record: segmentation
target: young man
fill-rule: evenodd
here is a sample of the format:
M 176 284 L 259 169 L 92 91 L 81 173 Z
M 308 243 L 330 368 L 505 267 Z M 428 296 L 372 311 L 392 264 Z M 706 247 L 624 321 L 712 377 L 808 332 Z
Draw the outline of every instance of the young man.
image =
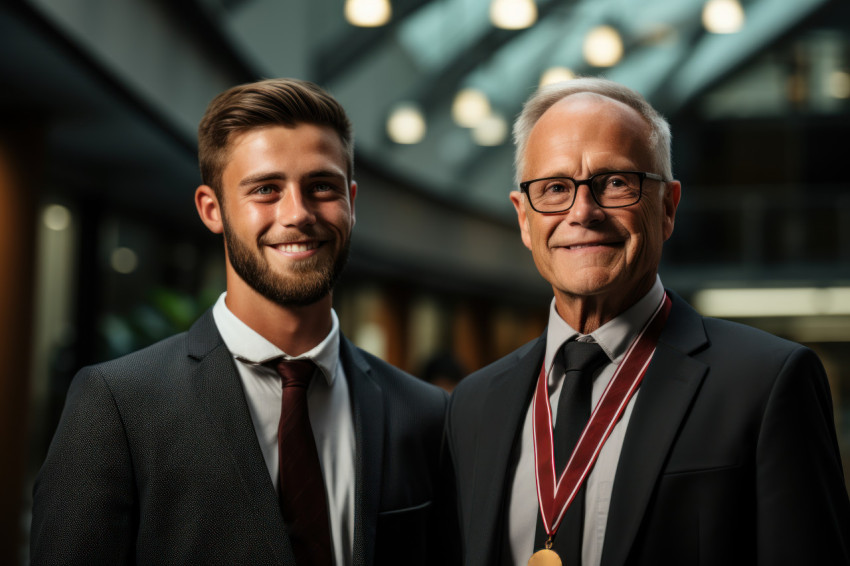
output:
M 189 331 L 122 358 L 81 370 L 72 384 L 61 421 L 34 489 L 32 564 L 260 564 L 311 565 L 432 564 L 447 558 L 432 554 L 450 547 L 451 525 L 439 512 L 454 506 L 441 481 L 441 434 L 447 395 L 354 347 L 341 333 L 332 305 L 332 288 L 345 263 L 355 220 L 351 125 L 342 108 L 331 96 L 309 82 L 282 79 L 237 86 L 213 99 L 199 127 L 199 158 L 203 182 L 194 195 L 200 218 L 212 232 L 224 234 L 227 292 Z
M 747 565 L 850 565 L 850 510 L 838 448 L 827 379 L 813 351 L 745 326 L 702 317 L 672 292 L 666 292 L 657 275 L 663 242 L 671 236 L 681 188 L 671 172 L 669 126 L 639 94 L 608 80 L 583 78 L 542 89 L 529 100 L 515 126 L 519 191 L 511 193 L 523 240 L 554 293 L 547 331 L 538 339 L 462 381 L 452 395 L 447 426 L 456 475 L 466 565 L 562 564 L 569 566 Z

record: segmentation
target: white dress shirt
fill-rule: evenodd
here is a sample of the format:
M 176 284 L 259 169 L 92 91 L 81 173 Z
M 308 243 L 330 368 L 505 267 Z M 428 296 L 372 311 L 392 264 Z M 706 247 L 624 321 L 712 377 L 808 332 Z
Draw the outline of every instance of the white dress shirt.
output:
M 226 306 L 224 292 L 213 307 L 214 320 L 225 344 L 235 360 L 253 423 L 264 458 L 275 489 L 279 491 L 278 428 L 281 411 L 282 380 L 274 369 L 262 364 L 281 357 L 288 359 L 310 359 L 319 367 L 322 379 L 313 378 L 307 392 L 309 416 L 316 442 L 327 494 L 331 533 L 336 566 L 351 566 L 353 559 L 355 469 L 355 437 L 347 383 L 343 366 L 339 360 L 340 331 L 336 313 L 332 310 L 332 329 L 326 338 L 311 350 L 297 357 L 289 356 L 238 319 Z
M 611 360 L 599 370 L 594 378 L 591 403 L 596 404 L 631 344 L 662 300 L 664 292 L 661 280 L 657 277 L 650 291 L 633 306 L 589 335 L 581 335 L 567 324 L 557 313 L 554 298 L 551 302 L 544 364 L 547 369 L 550 400 L 553 422 L 557 417 L 557 409 L 564 372 L 551 372 L 559 348 L 567 341 L 574 338 L 584 341 L 596 341 Z M 611 433 L 586 481 L 584 527 L 582 553 L 582 566 L 599 566 L 603 545 L 614 478 L 625 434 L 638 390 L 628 404 L 620 420 Z M 538 513 L 532 431 L 532 406 L 526 414 L 521 437 L 520 455 L 509 498 L 509 543 L 514 565 L 525 565 L 534 551 L 535 532 Z M 556 470 L 559 476 L 564 470 Z

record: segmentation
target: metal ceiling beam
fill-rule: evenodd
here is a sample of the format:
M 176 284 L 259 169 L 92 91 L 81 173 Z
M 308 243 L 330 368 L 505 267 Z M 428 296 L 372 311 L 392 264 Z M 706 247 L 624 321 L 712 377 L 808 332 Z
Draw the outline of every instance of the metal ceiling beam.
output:
M 254 64 L 235 50 L 232 45 L 232 38 L 224 31 L 217 15 L 201 0 L 183 0 L 179 2 L 173 2 L 166 0 L 154 0 L 159 5 L 180 23 L 185 33 L 191 35 L 193 43 L 201 45 L 211 58 L 214 58 L 223 69 L 238 82 L 248 82 L 257 80 L 264 75 Z
M 534 30 L 534 26 L 521 30 L 506 30 L 493 27 L 486 33 L 479 38 L 477 42 L 463 52 L 463 56 L 455 59 L 447 66 L 423 78 L 412 90 L 411 99 L 417 100 L 425 109 L 437 105 L 440 100 L 447 96 L 452 96 L 467 75 L 497 52 L 508 43 L 522 34 Z M 577 4 L 578 0 L 550 0 L 538 7 L 538 22 L 550 15 L 553 11 L 566 9 L 572 4 Z
M 315 81 L 320 84 L 326 84 L 330 82 L 340 73 L 376 48 L 383 44 L 385 40 L 400 24 L 404 19 L 429 2 L 429 0 L 394 0 L 393 5 L 393 13 L 391 21 L 386 25 L 376 28 L 365 28 L 350 26 L 348 33 L 341 34 L 336 41 L 316 53 L 314 66 L 316 70 Z
M 533 33 L 534 27 L 521 30 L 506 30 L 493 27 L 472 46 L 463 52 L 463 56 L 455 59 L 449 65 L 430 75 L 423 78 L 412 90 L 408 100 L 415 100 L 426 110 L 440 105 L 442 101 L 454 96 L 464 78 L 511 41 L 525 33 Z M 505 162 L 513 163 L 513 149 L 509 140 L 501 147 L 487 147 L 477 146 L 462 163 L 458 164 L 457 169 L 472 172 L 478 171 L 482 174 L 492 161 L 483 158 L 487 153 L 500 152 L 505 154 Z M 578 4 L 580 0 L 569 0 L 565 1 L 552 0 L 538 7 L 538 23 L 556 12 L 571 8 Z M 525 100 L 517 100 L 512 108 L 501 108 L 506 115 L 511 116 L 518 114 Z M 511 175 L 507 174 L 506 181 L 510 183 Z M 579 74 L 586 69 L 578 69 Z M 474 177 L 480 173 L 471 173 Z
M 729 37 L 718 37 L 704 33 L 703 40 L 690 51 L 687 63 L 677 70 L 673 78 L 672 88 L 666 92 L 670 112 L 675 112 L 691 103 L 700 95 L 745 64 L 769 45 L 773 45 L 804 25 L 811 18 L 827 6 L 840 6 L 833 0 L 760 0 L 751 4 L 747 15 L 748 21 L 745 32 Z

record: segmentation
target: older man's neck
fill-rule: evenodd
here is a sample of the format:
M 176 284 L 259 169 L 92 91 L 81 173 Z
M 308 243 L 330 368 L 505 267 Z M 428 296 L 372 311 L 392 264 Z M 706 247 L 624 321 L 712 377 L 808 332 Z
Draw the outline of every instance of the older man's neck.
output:
M 645 295 L 651 289 L 651 284 L 646 287 L 642 285 L 633 292 L 626 294 L 603 294 L 587 296 L 572 295 L 561 292 L 555 291 L 556 309 L 560 317 L 575 330 L 582 334 L 590 334 L 627 310 Z

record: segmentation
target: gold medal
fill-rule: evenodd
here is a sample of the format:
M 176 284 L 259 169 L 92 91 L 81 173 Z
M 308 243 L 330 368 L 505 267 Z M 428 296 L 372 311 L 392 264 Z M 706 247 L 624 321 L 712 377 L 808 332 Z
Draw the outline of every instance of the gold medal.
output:
M 562 562 L 559 556 L 555 551 L 548 549 L 542 549 L 542 550 L 535 552 L 528 561 L 528 566 L 562 566 Z

